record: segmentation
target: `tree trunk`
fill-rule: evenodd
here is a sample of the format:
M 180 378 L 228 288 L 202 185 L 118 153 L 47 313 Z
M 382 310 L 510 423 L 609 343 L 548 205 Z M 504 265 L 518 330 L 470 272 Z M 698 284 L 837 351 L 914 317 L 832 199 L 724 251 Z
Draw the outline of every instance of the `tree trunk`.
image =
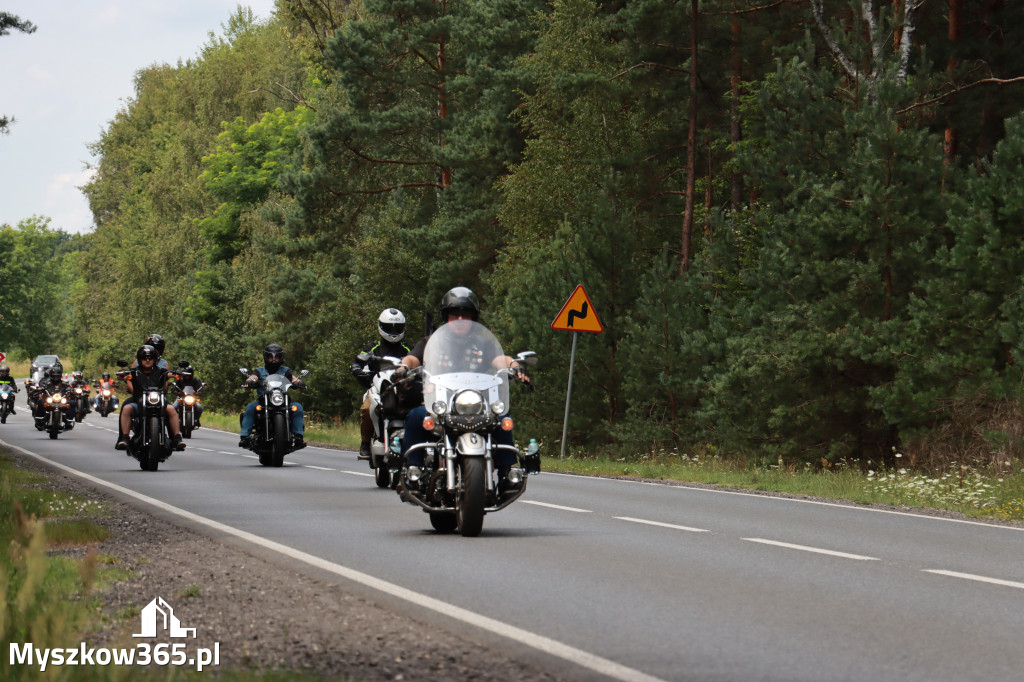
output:
M 948 38 L 950 42 L 951 53 L 947 65 L 947 71 L 952 78 L 960 60 L 954 55 L 961 34 L 962 26 L 961 12 L 962 6 L 962 0 L 949 0 Z M 957 130 L 947 116 L 947 123 L 944 136 L 944 156 L 946 164 L 950 166 L 954 163 L 957 152 L 958 140 Z M 947 103 L 947 111 L 951 109 L 955 98 L 951 98 Z
M 681 240 L 681 272 L 688 272 L 691 260 L 691 242 L 694 212 L 695 195 L 697 118 L 698 58 L 698 0 L 691 0 L 691 19 L 690 50 L 691 56 L 689 85 L 690 91 L 689 114 L 687 146 L 685 204 Z

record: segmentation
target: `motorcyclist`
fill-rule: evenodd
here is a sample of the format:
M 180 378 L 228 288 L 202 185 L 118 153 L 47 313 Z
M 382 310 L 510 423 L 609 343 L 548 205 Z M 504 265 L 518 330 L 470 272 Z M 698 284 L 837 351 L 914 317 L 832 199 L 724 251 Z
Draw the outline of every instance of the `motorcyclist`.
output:
M 123 451 L 128 448 L 133 415 L 146 389 L 155 388 L 166 391 L 169 375 L 166 369 L 157 367 L 159 356 L 157 349 L 149 345 L 143 345 L 138 350 L 136 356 L 136 366 L 125 371 L 125 379 L 132 397 L 125 401 L 120 414 L 119 425 L 120 431 L 115 448 Z M 171 405 L 166 405 L 167 422 L 171 433 L 171 440 L 176 450 L 184 450 L 185 446 L 180 433 L 180 423 L 177 414 Z
M 450 324 L 457 335 L 472 333 L 470 321 L 479 321 L 480 309 L 477 297 L 469 288 L 459 286 L 449 290 L 441 300 L 440 311 L 443 324 Z M 424 453 L 422 448 L 409 452 L 411 447 L 427 441 L 430 434 L 421 426 L 427 410 L 422 405 L 409 412 L 406 418 L 403 451 L 407 466 L 423 467 Z M 486 362 L 496 369 L 508 367 L 513 370 L 512 376 L 525 383 L 529 383 L 530 379 L 516 359 L 500 353 L 500 349 L 496 348 L 480 361 Z M 396 370 L 392 378 L 399 380 L 411 369 L 422 365 L 424 352 L 429 335 L 418 342 L 409 355 L 402 358 L 402 366 Z M 515 457 L 509 450 L 495 449 L 493 453 L 494 465 L 500 471 L 515 464 Z M 512 431 L 497 430 L 492 436 L 494 444 L 514 445 Z
M 411 349 L 401 342 L 405 335 L 406 319 L 403 313 L 395 308 L 387 308 L 381 312 L 378 318 L 378 331 L 381 339 L 367 344 L 352 362 L 351 372 L 361 386 L 368 389 L 371 385 L 374 376 L 380 369 L 380 359 L 387 356 L 401 358 L 411 353 Z M 375 431 L 370 410 L 370 398 L 368 390 L 364 395 L 360 411 L 360 423 L 361 441 L 358 459 L 368 460 L 371 455 L 371 444 Z
M 175 385 L 183 391 L 188 387 L 192 387 L 196 393 L 204 386 L 204 382 L 195 377 L 195 369 L 190 365 L 186 365 L 173 372 L 172 377 Z M 203 405 L 197 400 L 195 404 L 196 410 L 194 427 L 201 427 L 200 421 L 203 411 Z M 180 394 L 173 404 L 174 409 L 180 413 L 182 398 Z
M 20 392 L 15 381 L 10 375 L 10 368 L 6 365 L 0 365 L 0 384 L 5 384 L 10 385 L 15 393 Z M 11 414 L 16 414 L 14 407 L 14 402 L 12 399 L 11 406 Z
M 245 408 L 242 420 L 239 447 L 244 448 L 249 448 L 251 435 L 255 425 L 256 409 L 259 400 L 267 391 L 261 380 L 275 374 L 281 374 L 291 381 L 294 386 L 301 388 L 306 386 L 291 369 L 283 365 L 285 353 L 283 348 L 279 344 L 271 343 L 263 349 L 264 367 L 255 369 L 248 378 L 247 384 L 257 386 L 257 401 L 250 402 Z M 297 449 L 305 448 L 304 437 L 304 422 L 302 405 L 296 402 L 291 402 L 293 410 L 289 412 L 290 418 L 290 427 L 292 434 L 292 448 Z
M 30 394 L 33 398 L 32 407 L 33 416 L 38 420 L 43 418 L 42 397 L 44 392 L 53 393 L 57 391 L 66 392 L 70 387 L 63 379 L 63 367 L 59 362 L 49 367 L 41 381 L 34 387 L 30 388 Z M 67 429 L 73 428 L 75 415 L 75 408 L 72 403 L 64 414 L 65 425 Z
M 115 391 L 115 382 L 111 378 L 110 373 L 105 371 L 101 374 L 101 379 L 96 381 L 94 385 L 97 390 L 97 395 L 93 398 L 92 403 L 93 408 L 98 410 L 99 406 L 100 393 L 105 390 Z M 112 392 L 111 397 L 113 409 L 117 410 L 119 403 L 118 398 L 116 394 Z
M 82 371 L 73 371 L 70 382 L 68 382 L 71 389 L 81 388 L 83 393 L 83 399 L 76 402 L 76 409 L 81 410 L 83 415 L 89 414 L 92 410 L 88 396 L 91 388 L 89 383 L 85 379 Z

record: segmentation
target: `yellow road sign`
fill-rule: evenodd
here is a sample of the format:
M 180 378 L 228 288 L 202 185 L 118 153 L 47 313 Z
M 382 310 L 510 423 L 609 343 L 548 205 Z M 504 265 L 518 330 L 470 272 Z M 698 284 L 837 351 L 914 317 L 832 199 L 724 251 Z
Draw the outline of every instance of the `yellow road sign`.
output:
M 603 331 L 603 327 L 583 286 L 578 285 L 551 325 L 552 329 L 556 330 L 599 333 Z

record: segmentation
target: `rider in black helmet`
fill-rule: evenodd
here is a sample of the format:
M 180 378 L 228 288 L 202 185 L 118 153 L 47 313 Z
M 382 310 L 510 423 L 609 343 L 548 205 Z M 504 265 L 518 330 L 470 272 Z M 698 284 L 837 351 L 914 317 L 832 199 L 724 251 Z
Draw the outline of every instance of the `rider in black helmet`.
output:
M 294 384 L 303 385 L 298 376 L 293 373 L 291 369 L 283 365 L 285 351 L 280 345 L 273 343 L 265 347 L 263 352 L 264 360 L 264 367 L 255 369 L 248 379 L 252 384 L 273 374 L 281 373 Z M 305 447 L 304 438 L 304 422 L 302 405 L 296 402 L 290 403 L 294 410 L 290 412 L 290 424 L 293 440 L 293 447 L 297 449 Z M 248 404 L 244 411 L 242 420 L 239 447 L 248 448 L 250 444 L 250 437 L 255 424 L 257 400 Z M 257 398 L 262 397 L 266 389 L 260 384 L 257 389 Z
M 120 431 L 115 447 L 119 450 L 127 450 L 132 417 L 144 392 L 148 388 L 158 387 L 161 391 L 166 391 L 169 380 L 167 369 L 158 367 L 159 353 L 155 347 L 143 344 L 136 353 L 137 366 L 132 368 L 126 378 L 127 385 L 132 397 L 125 401 L 121 411 L 119 423 Z M 167 422 L 171 433 L 171 440 L 177 450 L 183 450 L 185 445 L 180 434 L 180 423 L 177 414 L 171 405 L 166 405 Z
M 10 385 L 15 393 L 19 392 L 19 391 L 16 381 L 10 375 L 10 368 L 6 365 L 0 365 L 0 384 L 6 384 Z M 16 414 L 14 407 L 14 402 L 12 398 L 11 405 L 11 414 Z
M 480 308 L 476 295 L 468 288 L 459 286 L 450 290 L 442 297 L 440 308 L 443 324 L 458 325 L 469 321 L 479 322 Z M 425 442 L 431 436 L 423 429 L 422 422 L 426 414 L 426 407 L 420 406 L 409 412 L 405 421 L 406 428 L 403 443 L 403 455 L 409 454 L 407 464 L 411 466 L 423 466 L 423 449 L 417 449 L 409 453 L 411 446 Z M 409 354 L 402 359 L 402 366 L 397 369 L 392 377 L 399 380 L 405 373 L 407 369 L 422 366 L 423 356 L 429 335 L 420 340 Z M 514 376 L 519 380 L 529 384 L 530 378 L 523 372 L 519 372 L 520 364 L 515 358 L 501 354 L 495 354 L 485 359 L 495 367 L 507 367 L 517 370 Z M 496 467 L 507 467 L 514 463 L 514 457 L 500 450 L 494 454 L 494 463 Z M 514 440 L 510 431 L 498 431 L 493 437 L 496 443 L 512 445 Z M 473 324 L 464 324 L 467 334 L 472 334 Z

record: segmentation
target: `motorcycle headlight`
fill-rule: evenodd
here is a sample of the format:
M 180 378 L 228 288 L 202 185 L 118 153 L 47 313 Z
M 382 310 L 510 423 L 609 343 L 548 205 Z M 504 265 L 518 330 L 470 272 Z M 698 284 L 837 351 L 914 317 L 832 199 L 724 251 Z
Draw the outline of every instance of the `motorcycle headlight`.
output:
M 80 388 L 76 388 L 75 391 L 76 394 L 82 394 L 82 389 Z
M 152 391 L 147 394 L 146 399 L 147 404 L 154 406 L 160 404 L 160 392 Z
M 434 414 L 438 416 L 444 415 L 447 410 L 447 405 L 442 401 L 437 401 L 432 404 L 431 409 Z
M 506 412 L 506 406 L 504 402 L 500 401 L 495 401 L 497 402 L 492 403 L 490 407 L 492 413 L 496 416 L 500 416 Z
M 63 396 L 60 397 L 60 402 L 62 405 L 66 405 L 67 403 L 67 398 Z
M 107 389 L 103 390 L 103 396 L 106 397 L 110 397 L 111 393 L 110 390 L 105 390 Z
M 51 396 L 47 396 L 46 401 L 47 404 L 52 404 L 53 402 L 53 397 Z
M 196 401 L 196 398 L 192 395 L 187 395 L 189 396 L 185 396 L 184 401 L 187 405 L 194 405 Z
M 270 403 L 275 406 L 282 406 L 285 402 L 285 398 L 283 394 L 278 392 L 275 392 L 270 395 Z
M 479 392 L 471 390 L 467 390 L 458 394 L 454 401 L 454 410 L 456 414 L 466 416 L 482 414 L 484 407 L 483 397 Z

